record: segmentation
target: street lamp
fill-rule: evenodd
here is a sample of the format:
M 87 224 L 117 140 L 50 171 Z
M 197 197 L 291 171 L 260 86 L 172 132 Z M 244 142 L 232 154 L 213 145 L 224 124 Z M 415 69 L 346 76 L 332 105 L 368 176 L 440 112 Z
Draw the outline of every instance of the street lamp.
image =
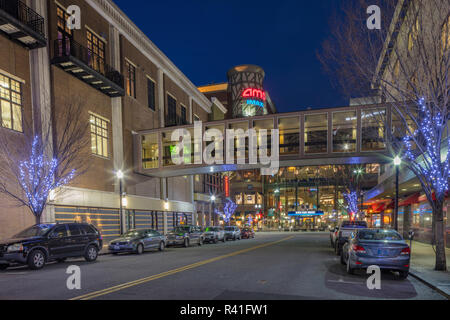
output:
M 213 225 L 215 225 L 215 220 L 216 222 L 215 215 L 216 217 L 215 210 L 215 205 L 216 197 L 217 196 L 213 195 L 210 197 L 211 205 L 211 211 L 210 218 L 213 218 L 214 222 L 213 221 Z
M 395 174 L 395 200 L 394 219 L 394 228 L 397 232 L 398 230 L 398 219 L 399 199 L 399 168 L 402 163 L 401 157 L 397 156 L 394 158 Z
M 120 209 L 119 213 L 120 219 L 120 231 L 122 235 L 123 233 L 123 216 L 122 218 L 123 212 L 123 198 L 122 181 L 124 177 L 123 171 L 119 170 L 116 172 L 116 176 L 118 180 L 119 178 L 119 191 L 120 199 L 119 197 L 120 203 Z

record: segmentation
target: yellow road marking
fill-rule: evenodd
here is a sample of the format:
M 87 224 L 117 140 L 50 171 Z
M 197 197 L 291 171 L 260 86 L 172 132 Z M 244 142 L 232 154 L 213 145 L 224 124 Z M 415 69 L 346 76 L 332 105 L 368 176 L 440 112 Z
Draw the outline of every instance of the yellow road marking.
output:
M 189 265 L 168 271 L 155 275 L 133 281 L 122 284 L 105 289 L 93 292 L 70 299 L 71 300 L 88 300 L 92 299 L 131 287 L 135 286 L 155 280 L 198 267 L 214 262 L 238 255 L 252 251 L 262 248 L 274 245 L 294 238 L 294 236 L 292 236 L 273 242 L 267 243 L 253 247 L 241 250 L 217 257 L 202 261 Z

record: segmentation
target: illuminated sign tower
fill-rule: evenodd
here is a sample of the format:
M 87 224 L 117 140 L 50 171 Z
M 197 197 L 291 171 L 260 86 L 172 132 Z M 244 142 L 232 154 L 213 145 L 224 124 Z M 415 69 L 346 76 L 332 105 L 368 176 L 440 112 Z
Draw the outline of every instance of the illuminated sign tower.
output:
M 265 72 L 261 67 L 253 65 L 240 65 L 242 66 L 237 66 L 228 71 L 228 93 L 231 100 L 232 118 L 248 117 L 268 114 L 267 101 L 267 95 L 263 88 L 263 84 L 265 76 Z

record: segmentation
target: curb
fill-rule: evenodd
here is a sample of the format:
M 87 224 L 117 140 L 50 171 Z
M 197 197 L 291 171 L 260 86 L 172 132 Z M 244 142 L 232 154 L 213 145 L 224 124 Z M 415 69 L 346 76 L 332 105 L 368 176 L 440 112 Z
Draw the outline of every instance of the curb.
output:
M 447 299 L 450 300 L 450 295 L 445 292 L 434 285 L 428 281 L 425 280 L 421 277 L 414 273 L 410 271 L 409 274 L 410 275 L 424 284 L 437 292 L 443 296 Z

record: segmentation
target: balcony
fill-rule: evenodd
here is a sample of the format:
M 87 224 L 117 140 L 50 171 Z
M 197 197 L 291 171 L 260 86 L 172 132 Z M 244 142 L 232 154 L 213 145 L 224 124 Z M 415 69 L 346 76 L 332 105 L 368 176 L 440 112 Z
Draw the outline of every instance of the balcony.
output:
M 44 47 L 47 45 L 44 29 L 44 18 L 38 14 L 19 0 L 0 0 L 0 33 L 2 33 L 12 40 L 29 49 L 34 49 Z
M 99 57 L 89 49 L 72 40 L 54 40 L 54 54 L 51 63 L 55 65 L 101 92 L 110 97 L 120 97 L 125 95 L 124 84 L 124 77 L 116 70 L 105 63 L 104 59 Z

